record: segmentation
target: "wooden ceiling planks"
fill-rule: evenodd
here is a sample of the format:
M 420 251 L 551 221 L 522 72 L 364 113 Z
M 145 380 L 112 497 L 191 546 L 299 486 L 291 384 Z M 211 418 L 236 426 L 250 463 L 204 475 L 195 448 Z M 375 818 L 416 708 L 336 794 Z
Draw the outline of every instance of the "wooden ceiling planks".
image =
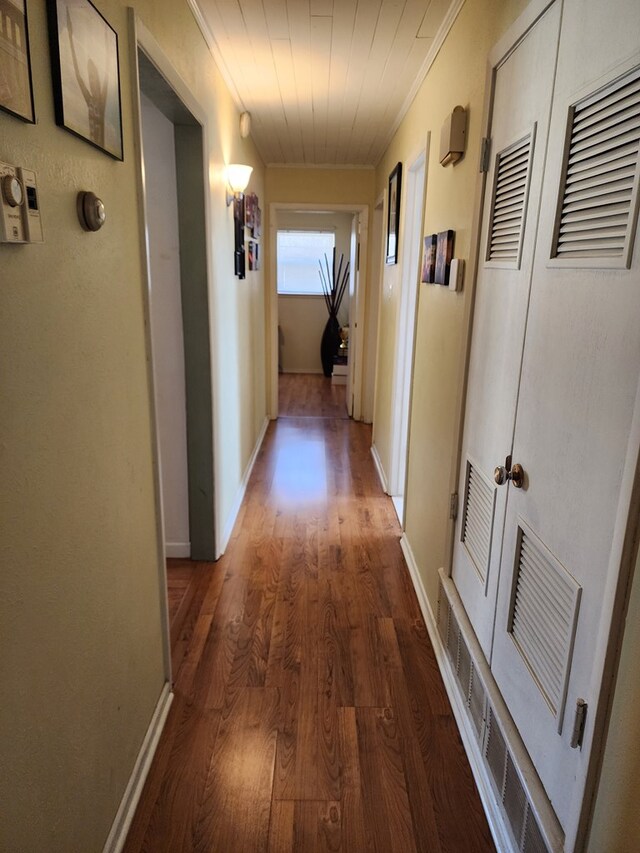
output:
M 453 0 L 195 0 L 209 27 L 227 75 L 235 85 L 239 108 L 251 111 L 253 118 L 252 136 L 265 163 L 360 165 L 375 165 L 381 157 L 410 92 L 414 92 L 416 77 L 424 72 L 426 58 Z

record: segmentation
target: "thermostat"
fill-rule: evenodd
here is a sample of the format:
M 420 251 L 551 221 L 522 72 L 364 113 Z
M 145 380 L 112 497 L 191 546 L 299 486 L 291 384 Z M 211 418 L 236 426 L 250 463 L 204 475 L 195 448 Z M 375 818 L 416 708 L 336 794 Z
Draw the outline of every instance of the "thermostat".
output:
M 0 184 L 1 190 L 0 197 L 1 205 L 0 228 L 0 238 L 1 242 L 22 243 L 26 241 L 23 214 L 23 208 L 25 196 L 23 185 L 19 177 L 17 168 L 8 164 L 0 163 Z

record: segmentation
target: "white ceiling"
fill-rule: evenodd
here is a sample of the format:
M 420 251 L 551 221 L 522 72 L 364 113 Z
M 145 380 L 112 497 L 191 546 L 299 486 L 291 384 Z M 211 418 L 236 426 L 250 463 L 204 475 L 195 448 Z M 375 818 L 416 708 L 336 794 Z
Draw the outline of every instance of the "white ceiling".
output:
M 188 0 L 240 110 L 252 113 L 252 136 L 265 163 L 365 165 L 376 166 L 434 57 L 452 18 L 452 0 Z M 453 0 L 456 11 L 462 5 L 460 0 Z

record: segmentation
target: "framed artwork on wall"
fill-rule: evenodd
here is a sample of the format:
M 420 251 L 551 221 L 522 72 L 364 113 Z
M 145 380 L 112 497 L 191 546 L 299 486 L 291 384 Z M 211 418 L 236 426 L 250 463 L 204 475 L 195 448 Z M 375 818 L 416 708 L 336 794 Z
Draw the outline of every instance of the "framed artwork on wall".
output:
M 424 236 L 423 264 L 422 266 L 421 281 L 424 283 L 435 283 L 436 254 L 437 244 L 437 234 Z
M 0 0 L 0 108 L 14 116 L 30 123 L 35 123 L 35 116 L 31 70 L 26 0 Z
M 437 242 L 435 268 L 435 284 L 449 285 L 451 261 L 453 256 L 454 230 L 448 230 L 437 233 Z
M 118 42 L 117 34 L 89 0 L 47 0 L 48 8 L 50 45 L 51 49 L 56 123 L 118 160 L 123 160 L 123 152 Z
M 386 264 L 396 264 L 398 256 L 399 226 L 401 191 L 402 165 L 399 161 L 390 174 L 388 185 L 388 207 L 387 226 L 386 259 Z

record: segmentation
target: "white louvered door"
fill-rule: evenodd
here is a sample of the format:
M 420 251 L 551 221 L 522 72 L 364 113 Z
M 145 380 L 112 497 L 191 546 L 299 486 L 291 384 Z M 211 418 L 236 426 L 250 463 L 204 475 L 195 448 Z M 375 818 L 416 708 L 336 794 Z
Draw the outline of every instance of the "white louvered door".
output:
M 511 450 L 532 264 L 560 18 L 558 3 L 552 5 L 496 71 L 491 136 L 491 165 L 487 179 L 482 234 L 463 445 L 463 462 L 459 487 L 460 503 L 453 560 L 453 578 L 487 659 L 490 657 L 506 496 L 506 489 L 498 489 L 493 478 L 494 467 L 503 464 Z
M 593 0 L 565 0 L 546 168 L 528 314 L 513 449 L 513 462 L 521 464 L 526 474 L 524 488 L 499 487 L 507 496 L 493 653 L 492 672 L 566 834 L 565 850 L 573 851 L 592 743 L 594 717 L 601 690 L 605 650 L 610 634 L 615 592 L 623 556 L 622 543 L 631 512 L 631 492 L 640 444 L 640 239 L 636 222 L 640 178 L 640 3 L 621 0 L 602 5 Z M 582 749 L 570 747 L 576 703 L 580 698 L 589 705 Z

